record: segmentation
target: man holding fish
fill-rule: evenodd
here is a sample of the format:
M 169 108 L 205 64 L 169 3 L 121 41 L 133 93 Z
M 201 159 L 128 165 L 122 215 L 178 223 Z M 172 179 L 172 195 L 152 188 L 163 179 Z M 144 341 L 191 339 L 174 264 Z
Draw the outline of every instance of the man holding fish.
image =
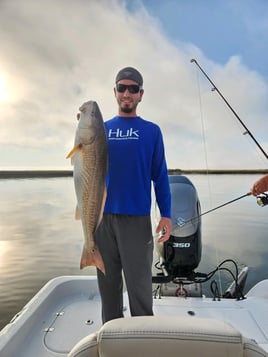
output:
M 148 315 L 153 315 L 152 302 L 152 272 L 153 250 L 154 245 L 150 214 L 151 206 L 151 183 L 153 185 L 161 216 L 156 232 L 161 235 L 158 242 L 162 243 L 169 239 L 171 231 L 171 197 L 162 134 L 160 129 L 157 125 L 138 116 L 136 110 L 143 97 L 144 92 L 142 75 L 134 67 L 126 67 L 119 71 L 116 77 L 114 92 L 118 105 L 118 115 L 104 123 L 106 132 L 108 148 L 108 169 L 106 179 L 107 196 L 103 195 L 106 199 L 103 210 L 103 217 L 96 221 L 93 247 L 89 244 L 84 253 L 94 255 L 97 250 L 97 261 L 99 253 L 104 263 L 96 264 L 91 258 L 82 266 L 94 264 L 98 267 L 97 274 L 102 303 L 102 315 L 103 323 L 115 318 L 123 317 L 123 272 L 128 293 L 131 316 Z M 80 109 L 82 116 L 88 106 L 85 102 Z M 103 197 L 98 197 L 101 202 Z

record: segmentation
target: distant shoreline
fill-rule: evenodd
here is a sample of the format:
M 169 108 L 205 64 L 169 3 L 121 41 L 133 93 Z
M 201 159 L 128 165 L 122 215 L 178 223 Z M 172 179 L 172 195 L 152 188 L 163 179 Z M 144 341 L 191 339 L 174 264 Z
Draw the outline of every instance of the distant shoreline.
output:
M 0 179 L 25 178 L 46 178 L 67 177 L 73 177 L 73 170 L 0 170 Z M 225 169 L 224 170 L 218 169 L 184 169 L 169 169 L 168 171 L 170 175 L 174 175 L 197 174 L 260 174 L 260 175 L 268 173 L 268 169 L 229 169 L 231 170 Z

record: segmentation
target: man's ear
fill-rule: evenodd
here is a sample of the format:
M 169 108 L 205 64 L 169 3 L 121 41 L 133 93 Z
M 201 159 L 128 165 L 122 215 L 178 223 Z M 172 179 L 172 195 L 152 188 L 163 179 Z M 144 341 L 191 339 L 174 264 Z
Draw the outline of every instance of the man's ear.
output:
M 140 92 L 140 97 L 139 102 L 143 101 L 142 100 L 142 98 L 144 93 L 144 89 L 141 89 Z

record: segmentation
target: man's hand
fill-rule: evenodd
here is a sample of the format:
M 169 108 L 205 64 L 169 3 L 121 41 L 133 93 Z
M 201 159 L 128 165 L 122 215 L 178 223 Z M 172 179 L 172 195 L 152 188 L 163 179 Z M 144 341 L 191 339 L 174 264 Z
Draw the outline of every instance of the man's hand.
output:
M 79 108 L 79 111 L 82 112 L 84 112 L 86 109 L 89 102 L 87 102 L 83 103 Z M 80 118 L 80 113 L 76 113 L 78 114 L 76 116 L 78 121 Z
M 171 219 L 166 217 L 163 217 L 161 218 L 156 230 L 156 233 L 161 233 L 161 237 L 158 240 L 159 243 L 162 243 L 168 240 L 170 236 L 172 229 Z

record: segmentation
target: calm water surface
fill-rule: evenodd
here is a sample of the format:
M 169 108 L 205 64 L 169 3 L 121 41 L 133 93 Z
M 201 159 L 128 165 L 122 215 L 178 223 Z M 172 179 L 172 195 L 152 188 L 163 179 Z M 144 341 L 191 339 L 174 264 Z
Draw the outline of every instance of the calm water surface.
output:
M 0 330 L 49 279 L 61 275 L 95 275 L 95 268 L 90 268 L 80 271 L 79 267 L 80 257 L 83 241 L 81 222 L 74 220 L 75 198 L 73 178 L 20 179 L 0 179 L 0 195 L 1 199 L 0 214 Z M 246 286 L 246 291 L 261 279 L 268 278 L 268 206 L 259 208 L 254 197 L 247 197 L 203 216 L 202 221 L 202 260 L 197 270 L 207 273 L 214 269 L 219 263 L 228 258 L 234 259 L 238 264 L 240 268 L 245 265 L 249 266 L 250 270 Z M 203 212 L 227 202 L 248 192 L 253 183 L 260 175 L 188 175 L 198 192 Z

